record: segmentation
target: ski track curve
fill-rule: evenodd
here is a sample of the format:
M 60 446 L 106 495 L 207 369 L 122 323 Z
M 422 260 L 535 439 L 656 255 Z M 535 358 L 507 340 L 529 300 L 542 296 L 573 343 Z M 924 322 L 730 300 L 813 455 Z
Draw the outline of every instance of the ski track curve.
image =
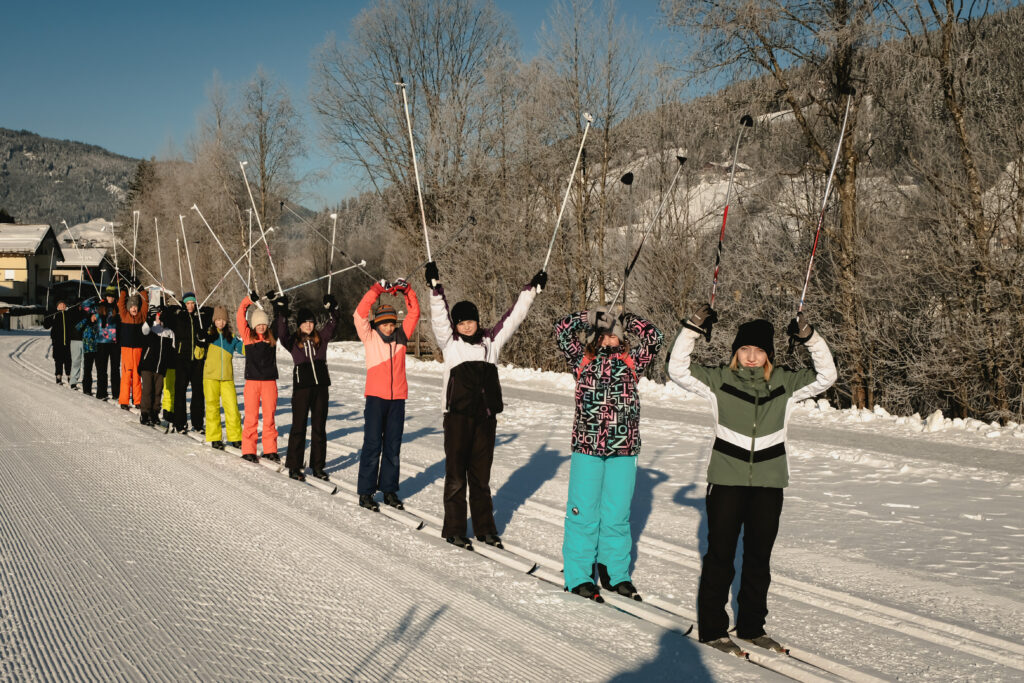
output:
M 514 581 L 519 607 L 489 600 L 486 592 L 508 584 L 508 572 L 492 569 L 482 593 L 457 590 L 464 577 L 478 574 L 482 560 L 420 535 L 402 535 L 401 546 L 412 546 L 413 567 L 390 571 L 367 558 L 381 558 L 381 534 L 394 528 L 389 520 L 345 514 L 324 495 L 282 477 L 270 477 L 230 456 L 196 457 L 197 444 L 160 438 L 108 405 L 70 393 L 54 395 L 55 388 L 5 368 L 5 416 L 0 421 L 0 497 L 4 502 L 0 525 L 0 623 L 4 623 L 2 675 L 20 679 L 102 680 L 303 679 L 357 678 L 371 680 L 446 678 L 469 680 L 607 679 L 641 665 L 654 653 L 642 644 L 634 653 L 596 649 L 592 637 L 575 634 L 580 614 L 599 631 L 637 630 L 632 620 L 535 586 L 532 579 Z M 127 450 L 109 442 L 112 422 L 148 447 Z M 69 435 L 68 429 L 82 423 L 66 414 L 69 407 L 97 429 Z M 754 678 L 743 666 L 725 665 L 741 678 Z M 361 596 L 390 595 L 367 606 Z M 32 344 L 27 342 L 8 355 L 21 357 Z M 658 633 L 647 632 L 645 641 L 657 645 Z M 502 634 L 516 634 L 510 648 Z M 529 650 L 515 649 L 525 638 Z

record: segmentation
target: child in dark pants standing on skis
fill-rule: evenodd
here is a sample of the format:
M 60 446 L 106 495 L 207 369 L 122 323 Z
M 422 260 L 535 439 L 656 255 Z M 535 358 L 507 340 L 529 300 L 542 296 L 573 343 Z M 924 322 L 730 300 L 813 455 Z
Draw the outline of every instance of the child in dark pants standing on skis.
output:
M 706 304 L 686 321 L 676 339 L 666 364 L 669 377 L 683 388 L 709 400 L 717 420 L 716 435 L 708 467 L 706 505 L 708 528 L 708 549 L 703 559 L 698 596 L 698 639 L 719 649 L 742 657 L 742 650 L 728 636 L 729 619 L 725 609 L 734 573 L 734 558 L 741 527 L 744 535 L 743 563 L 736 619 L 736 636 L 763 648 L 784 651 L 780 644 L 765 634 L 771 553 L 779 526 L 784 488 L 789 484 L 785 442 L 789 415 L 795 403 L 824 392 L 838 377 L 827 342 L 798 314 L 786 330 L 790 337 L 809 348 L 814 369 L 791 370 L 774 367 L 774 328 L 768 320 L 754 320 L 741 324 L 732 346 L 733 355 L 728 366 L 713 367 L 692 365 L 690 357 L 697 339 L 709 333 L 718 315 Z
M 618 319 L 603 306 L 590 311 L 571 314 L 555 324 L 556 341 L 576 377 L 575 411 L 567 509 L 564 527 L 563 558 L 566 590 L 602 602 L 593 578 L 595 562 L 600 580 L 605 589 L 636 600 L 641 600 L 629 574 L 633 542 L 630 525 L 630 512 L 636 478 L 637 463 L 640 447 L 638 378 L 656 357 L 664 336 L 652 323 L 628 312 Z M 641 342 L 632 350 L 625 337 L 627 330 Z M 590 338 L 585 348 L 578 334 L 585 330 Z
M 286 464 L 291 478 L 304 482 L 305 440 L 308 419 L 311 425 L 310 467 L 314 476 L 325 481 L 330 477 L 324 470 L 326 462 L 326 425 L 330 379 L 326 361 L 328 344 L 336 329 L 338 302 L 332 295 L 324 295 L 323 304 L 329 315 L 329 320 L 317 331 L 313 312 L 305 308 L 299 310 L 296 320 L 298 330 L 293 334 L 288 327 L 286 298 L 280 295 L 273 302 L 277 309 L 277 333 L 283 347 L 291 353 L 294 363 L 292 378 L 292 422 L 289 434 Z
M 471 543 L 467 536 L 466 495 L 468 485 L 470 510 L 476 539 L 497 547 L 503 547 L 495 525 L 489 482 L 496 435 L 496 417 L 503 409 L 497 364 L 501 350 L 525 318 L 534 300 L 547 281 L 547 274 L 542 270 L 524 287 L 513 307 L 490 329 L 480 328 L 477 307 L 469 301 L 457 302 L 449 311 L 435 262 L 426 264 L 426 281 L 431 290 L 431 321 L 435 337 L 444 357 L 442 407 L 444 412 L 445 474 L 443 538 L 457 546 L 471 549 Z
M 407 282 L 401 280 L 388 288 L 376 282 L 360 301 L 353 315 L 354 325 L 365 350 L 367 373 L 365 390 L 366 404 L 364 412 L 364 439 L 360 457 L 358 483 L 359 505 L 375 511 L 379 507 L 373 498 L 377 490 L 382 491 L 385 504 L 402 509 L 403 505 L 397 494 L 399 486 L 399 461 L 408 391 L 405 368 L 405 360 L 409 337 L 415 332 L 420 312 L 417 297 Z M 389 304 L 381 304 L 369 321 L 371 308 L 383 292 L 404 295 L 407 316 L 399 328 L 396 310 Z

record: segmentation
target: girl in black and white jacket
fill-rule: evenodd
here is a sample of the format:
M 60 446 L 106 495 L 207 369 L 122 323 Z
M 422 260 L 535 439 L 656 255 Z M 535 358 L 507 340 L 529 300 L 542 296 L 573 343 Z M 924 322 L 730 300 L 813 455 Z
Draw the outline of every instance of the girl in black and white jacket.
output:
M 503 548 L 495 525 L 489 483 L 496 431 L 496 416 L 503 408 L 497 365 L 501 350 L 525 318 L 537 294 L 547 282 L 545 271 L 539 272 L 521 292 L 515 304 L 492 328 L 480 328 L 478 308 L 469 301 L 458 302 L 449 310 L 435 262 L 426 264 L 426 281 L 430 288 L 431 320 L 435 337 L 444 357 L 442 404 L 444 419 L 446 467 L 444 494 L 444 520 L 442 536 L 460 547 L 472 548 L 467 536 L 466 501 L 467 482 L 469 491 L 469 505 L 476 537 L 486 543 Z

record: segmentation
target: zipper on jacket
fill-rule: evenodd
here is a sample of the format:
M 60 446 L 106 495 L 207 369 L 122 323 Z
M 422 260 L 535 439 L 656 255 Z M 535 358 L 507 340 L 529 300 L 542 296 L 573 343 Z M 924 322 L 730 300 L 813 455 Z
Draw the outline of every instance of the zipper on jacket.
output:
M 388 344 L 389 352 L 389 365 L 391 378 L 390 382 L 391 400 L 394 400 L 394 383 L 393 352 L 393 348 L 391 343 Z
M 316 374 L 315 365 L 315 360 L 313 356 L 311 344 L 308 338 L 304 342 L 306 354 L 310 361 L 314 379 L 314 384 L 319 384 L 318 378 Z
M 752 487 L 753 469 L 755 448 L 757 430 L 758 410 L 760 403 L 760 396 L 755 395 L 754 412 L 754 418 L 751 437 L 750 458 L 748 472 L 748 485 Z

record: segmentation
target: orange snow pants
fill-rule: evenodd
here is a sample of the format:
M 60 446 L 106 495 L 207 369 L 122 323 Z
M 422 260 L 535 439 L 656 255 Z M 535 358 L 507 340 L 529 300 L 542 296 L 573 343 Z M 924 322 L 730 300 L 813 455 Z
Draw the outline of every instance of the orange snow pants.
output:
M 255 455 L 257 451 L 257 441 L 259 414 L 262 405 L 263 425 L 263 455 L 276 454 L 278 450 L 277 443 L 278 434 L 275 423 L 275 415 L 278 392 L 277 382 L 273 380 L 246 380 L 244 388 L 244 422 L 242 436 L 242 453 Z
M 140 405 L 142 400 L 142 386 L 139 365 L 141 360 L 142 348 L 121 347 L 121 382 L 119 400 L 120 405 L 127 405 L 134 401 L 136 406 Z

